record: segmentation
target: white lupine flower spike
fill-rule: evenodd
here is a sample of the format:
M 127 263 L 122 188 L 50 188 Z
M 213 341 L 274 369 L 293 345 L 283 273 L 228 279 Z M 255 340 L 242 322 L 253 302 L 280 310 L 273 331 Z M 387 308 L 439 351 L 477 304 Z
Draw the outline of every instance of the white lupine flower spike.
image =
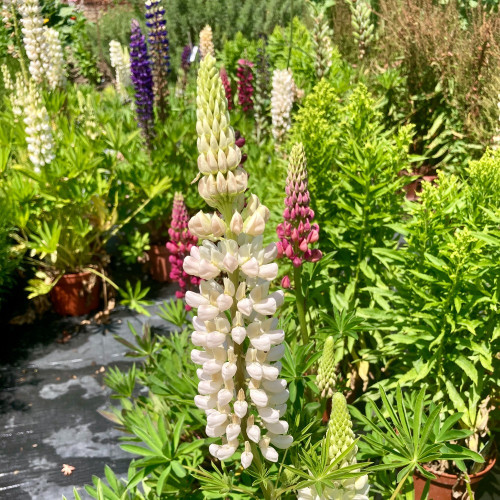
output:
M 278 450 L 287 448 L 293 443 L 284 415 L 289 394 L 285 380 L 279 378 L 281 370 L 280 358 L 284 355 L 284 333 L 274 315 L 283 302 L 283 291 L 271 291 L 270 286 L 278 273 L 276 244 L 264 246 L 262 236 L 270 212 L 254 194 L 247 195 L 247 173 L 240 164 L 241 156 L 230 121 L 225 94 L 214 57 L 208 51 L 201 62 L 198 77 L 197 111 L 199 194 L 215 210 L 211 213 L 200 211 L 189 221 L 189 230 L 201 240 L 200 247 L 194 247 L 184 261 L 184 271 L 202 279 L 198 292 L 186 292 L 186 303 L 197 310 L 193 322 L 192 342 L 196 346 L 191 355 L 193 362 L 201 366 L 197 371 L 200 380 L 195 404 L 207 414 L 207 436 L 222 438 L 222 443 L 212 444 L 209 449 L 211 454 L 220 460 L 230 459 L 237 450 L 241 451 L 241 465 L 245 468 L 250 466 L 257 452 L 270 462 L 278 461 Z
M 41 8 L 39 4 L 38 0 L 19 0 L 17 4 L 21 17 L 23 40 L 26 53 L 29 60 L 29 71 L 32 78 L 36 84 L 41 84 L 45 81 L 47 73 L 51 65 L 49 58 L 48 45 L 46 39 L 46 32 L 44 25 Z

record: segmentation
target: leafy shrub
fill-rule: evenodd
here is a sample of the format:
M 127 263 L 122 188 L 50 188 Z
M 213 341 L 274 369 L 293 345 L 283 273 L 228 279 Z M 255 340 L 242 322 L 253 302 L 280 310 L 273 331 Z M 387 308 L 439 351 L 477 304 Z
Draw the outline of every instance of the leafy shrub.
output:
M 469 440 L 469 447 L 477 452 L 488 440 L 488 418 L 499 383 L 498 363 L 493 359 L 499 347 L 498 306 L 500 275 L 499 261 L 500 243 L 498 227 L 500 205 L 496 194 L 500 184 L 500 153 L 487 152 L 481 160 L 470 162 L 465 179 L 440 173 L 437 185 L 425 184 L 420 203 L 409 204 L 411 218 L 399 228 L 407 241 L 403 252 L 397 252 L 393 257 L 402 264 L 394 284 L 397 289 L 397 317 L 399 321 L 398 332 L 389 336 L 382 352 L 392 360 L 391 379 L 403 384 L 425 383 L 430 387 L 435 401 L 443 400 L 446 409 L 463 412 L 462 425 L 475 433 Z

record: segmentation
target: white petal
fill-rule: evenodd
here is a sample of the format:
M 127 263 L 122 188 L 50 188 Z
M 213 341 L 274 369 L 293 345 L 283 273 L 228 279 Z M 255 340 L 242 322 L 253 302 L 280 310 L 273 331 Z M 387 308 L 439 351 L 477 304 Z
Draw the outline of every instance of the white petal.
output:
M 271 393 L 277 393 L 281 392 L 286 389 L 287 385 L 286 380 L 282 379 L 278 379 L 273 381 L 264 380 L 262 384 L 265 390 Z
M 265 391 L 264 391 L 260 389 L 250 389 L 250 397 L 256 406 L 261 407 L 266 407 L 268 404 L 268 397 Z
M 280 371 L 278 367 L 274 365 L 274 366 L 266 364 L 262 364 L 263 374 L 263 378 L 269 380 L 275 380 L 278 378 Z
M 195 404 L 198 408 L 203 410 L 212 409 L 216 407 L 217 403 L 217 398 L 212 396 L 208 396 L 196 395 L 194 399 Z
M 229 309 L 232 306 L 233 302 L 233 298 L 228 295 L 224 294 L 221 294 L 217 299 L 217 305 L 220 311 L 225 311 Z
M 261 380 L 262 378 L 262 368 L 261 364 L 257 362 L 249 363 L 246 367 L 247 371 L 251 378 L 257 380 Z
M 287 431 L 288 433 L 289 426 L 288 422 L 284 420 L 281 420 L 275 423 L 265 422 L 265 426 L 267 430 L 268 430 L 272 433 L 277 435 L 282 434 L 286 434 Z
M 293 437 L 289 435 L 275 435 L 271 433 L 266 434 L 268 435 L 266 436 L 270 438 L 272 444 L 278 448 L 281 449 L 286 449 L 292 445 L 293 441 Z
M 211 438 L 220 437 L 224 435 L 227 424 L 221 424 L 223 425 L 215 426 L 211 426 L 207 425 L 205 430 L 208 437 L 213 437 Z
M 241 463 L 244 469 L 248 468 L 251 464 L 253 460 L 253 454 L 250 452 L 243 452 L 241 455 Z
M 241 326 L 236 326 L 238 327 L 234 327 L 231 331 L 231 336 L 234 342 L 235 342 L 239 345 L 243 342 L 246 337 L 246 330 L 245 328 Z
M 269 281 L 271 281 L 275 279 L 278 273 L 278 266 L 275 262 L 270 264 L 262 265 L 259 268 L 258 276 L 263 279 L 265 279 Z
M 262 334 L 262 335 L 256 337 L 250 338 L 250 341 L 253 347 L 254 347 L 258 350 L 263 351 L 269 351 L 271 347 L 271 338 L 270 336 L 266 334 Z
M 237 365 L 235 363 L 227 362 L 222 366 L 222 376 L 224 380 L 232 379 L 236 373 L 237 369 Z
M 219 312 L 219 308 L 210 304 L 205 304 L 207 305 L 200 305 L 198 309 L 198 316 L 201 320 L 205 321 L 209 321 L 214 319 L 218 316 Z
M 277 462 L 279 458 L 277 451 L 272 447 L 270 446 L 264 446 L 260 447 L 261 452 L 265 459 L 271 462 Z
M 267 423 L 267 422 L 271 423 L 275 423 L 279 422 L 280 414 L 279 410 L 273 408 L 267 407 L 263 407 L 265 408 L 258 408 L 258 412 L 263 421 Z
M 280 405 L 287 402 L 289 398 L 289 392 L 290 391 L 286 390 L 279 393 L 273 394 L 273 395 L 269 397 L 269 404 L 272 405 Z
M 212 357 L 209 353 L 195 349 L 194 348 L 191 352 L 191 360 L 196 364 L 202 364 L 209 360 L 210 359 L 212 359 Z
M 201 306 L 201 305 L 205 305 L 209 304 L 209 300 L 205 297 L 198 293 L 196 293 L 192 291 L 187 291 L 185 295 L 185 299 L 187 304 L 193 308 L 197 308 Z
M 240 300 L 237 305 L 238 310 L 245 316 L 249 316 L 252 312 L 252 300 L 248 298 L 247 298 Z
M 257 444 L 260 440 L 261 431 L 260 429 L 257 425 L 253 425 L 248 427 L 246 432 L 249 439 Z
M 248 403 L 245 401 L 236 401 L 233 405 L 233 409 L 235 414 L 240 418 L 244 418 L 246 416 L 248 409 Z
M 206 335 L 207 338 L 206 343 L 208 348 L 213 348 L 221 346 L 225 341 L 226 340 L 226 336 L 225 334 L 220 332 L 214 331 L 215 332 L 211 332 Z
M 201 395 L 205 395 L 214 394 L 219 391 L 219 390 L 222 385 L 222 381 L 206 380 L 201 380 L 198 384 L 198 391 Z
M 230 402 L 233 398 L 233 393 L 227 389 L 223 388 L 218 392 L 217 399 L 218 403 L 220 406 L 224 406 Z
M 272 347 L 267 356 L 267 360 L 268 362 L 277 361 L 283 357 L 285 350 L 285 346 L 283 345 L 277 345 L 273 347 Z
M 221 425 L 227 421 L 228 415 L 228 414 L 216 411 L 207 416 L 207 425 L 212 426 L 216 426 Z
M 228 441 L 232 441 L 236 439 L 237 439 L 241 432 L 241 428 L 239 424 L 231 423 L 226 428 L 226 436 Z

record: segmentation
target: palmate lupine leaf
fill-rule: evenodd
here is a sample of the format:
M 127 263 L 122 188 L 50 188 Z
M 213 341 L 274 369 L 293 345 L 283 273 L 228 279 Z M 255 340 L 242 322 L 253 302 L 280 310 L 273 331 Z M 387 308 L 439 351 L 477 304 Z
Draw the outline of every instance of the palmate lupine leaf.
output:
M 453 460 L 461 470 L 466 471 L 463 460 L 472 460 L 478 462 L 484 462 L 483 458 L 478 454 L 462 446 L 449 444 L 449 441 L 468 437 L 472 432 L 465 430 L 455 430 L 451 428 L 463 417 L 461 413 L 454 414 L 441 423 L 439 418 L 441 411 L 441 405 L 430 404 L 428 412 L 425 411 L 426 387 L 422 388 L 418 393 L 416 399 L 410 400 L 412 417 L 409 416 L 400 386 L 398 385 L 396 391 L 396 404 L 391 404 L 383 388 L 379 388 L 382 401 L 381 409 L 370 399 L 367 407 L 373 413 L 375 418 L 368 418 L 355 408 L 351 408 L 351 412 L 356 419 L 366 425 L 372 433 L 365 436 L 364 441 L 371 447 L 371 451 L 384 458 L 384 462 L 369 468 L 371 472 L 400 468 L 397 477 L 398 487 L 396 491 L 400 491 L 404 483 L 413 470 L 417 469 L 428 480 L 436 478 L 433 474 L 424 468 L 423 464 L 438 460 Z M 382 409 L 388 414 L 388 419 L 383 415 Z

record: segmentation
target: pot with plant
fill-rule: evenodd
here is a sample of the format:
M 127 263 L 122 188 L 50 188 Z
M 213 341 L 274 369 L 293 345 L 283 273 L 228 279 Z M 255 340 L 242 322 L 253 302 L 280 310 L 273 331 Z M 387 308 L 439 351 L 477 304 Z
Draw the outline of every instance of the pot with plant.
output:
M 170 178 L 150 175 L 145 179 L 140 178 L 147 161 L 133 118 L 127 115 L 112 117 L 121 123 L 110 122 L 111 116 L 99 117 L 100 122 L 105 122 L 103 133 L 90 142 L 73 124 L 68 123 L 63 113 L 55 114 L 56 127 L 59 131 L 57 153 L 52 160 L 41 168 L 34 169 L 21 146 L 15 153 L 17 164 L 8 166 L 3 187 L 16 202 L 14 217 L 19 248 L 26 251 L 26 257 L 33 270 L 34 277 L 28 283 L 29 298 L 49 293 L 56 311 L 63 315 L 84 315 L 98 307 L 101 285 L 105 302 L 107 302 L 109 287 L 118 288 L 106 275 L 106 267 L 109 262 L 108 243 L 146 207 L 150 201 L 165 191 L 170 185 Z M 76 102 L 72 95 L 73 89 L 68 86 L 68 107 Z M 116 96 L 103 96 L 102 99 L 116 100 Z M 115 103 L 100 104 L 103 109 Z
M 440 173 L 436 185 L 424 183 L 420 203 L 408 203 L 410 217 L 403 228 L 406 245 L 398 254 L 402 267 L 396 284 L 398 302 L 394 308 L 400 332 L 389 335 L 381 354 L 389 360 L 386 367 L 392 383 L 428 385 L 435 404 L 442 404 L 445 411 L 456 412 L 456 442 L 483 456 L 484 462 L 481 467 L 462 468 L 455 462 L 430 461 L 424 466 L 437 474 L 431 485 L 434 497 L 452 499 L 452 492 L 464 492 L 469 479 L 472 490 L 492 467 L 496 459 L 493 430 L 500 377 L 498 358 L 500 331 L 498 322 L 500 235 L 497 216 L 500 205 L 497 194 L 500 187 L 500 153 L 487 152 L 481 160 L 470 162 L 465 180 Z M 420 480 L 421 471 L 416 473 L 416 482 Z M 468 432 L 467 436 L 462 435 L 463 430 Z

